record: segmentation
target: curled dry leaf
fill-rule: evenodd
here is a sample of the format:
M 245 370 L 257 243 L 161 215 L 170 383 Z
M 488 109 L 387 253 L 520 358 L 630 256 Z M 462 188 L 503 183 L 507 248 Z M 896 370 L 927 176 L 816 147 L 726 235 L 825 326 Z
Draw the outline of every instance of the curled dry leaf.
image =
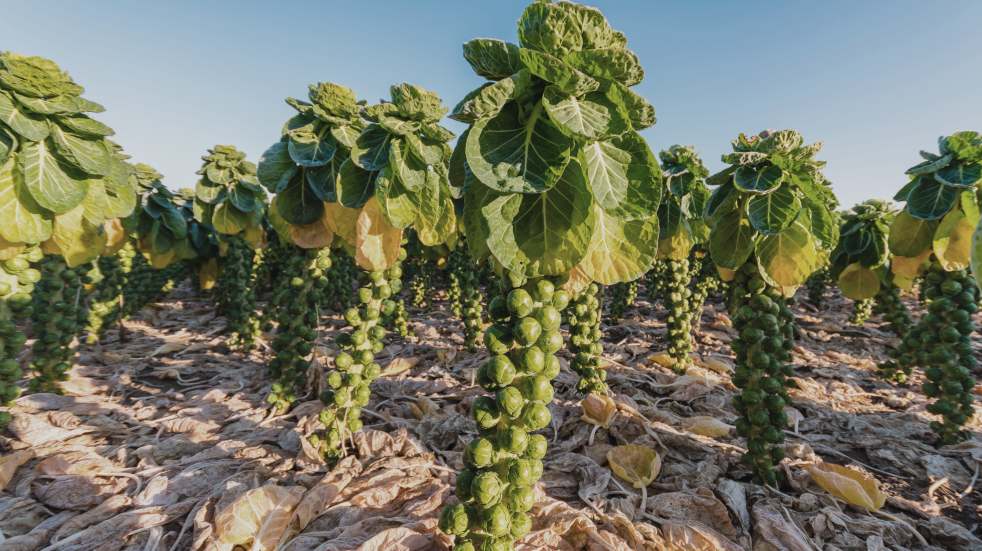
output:
M 709 357 L 707 358 L 699 358 L 696 362 L 699 366 L 719 374 L 724 375 L 731 374 L 733 371 L 733 365 L 728 361 L 718 357 Z
M 672 368 L 675 364 L 675 360 L 666 352 L 659 352 L 648 357 L 648 361 L 650 362 L 666 368 Z
M 234 545 L 246 545 L 252 543 L 252 549 L 259 551 L 271 550 L 287 528 L 294 509 L 304 494 L 304 488 L 299 486 L 289 487 L 266 485 L 247 492 L 216 514 L 215 522 L 216 534 L 221 542 Z
M 609 427 L 617 411 L 617 406 L 613 399 L 609 396 L 597 393 L 591 393 L 581 401 L 582 414 L 581 419 L 587 423 L 605 428 Z
M 410 357 L 405 357 L 399 356 L 391 360 L 381 372 L 380 376 L 388 378 L 399 375 L 408 371 L 418 363 L 420 359 L 414 356 Z
M 696 522 L 682 522 L 668 521 L 661 526 L 663 536 L 669 545 L 669 549 L 681 551 L 740 551 L 741 547 L 713 529 Z
M 616 476 L 629 483 L 635 488 L 639 489 L 647 487 L 657 478 L 661 468 L 661 458 L 655 450 L 641 445 L 628 444 L 613 447 L 607 453 L 607 458 L 611 469 Z
M 871 511 L 876 511 L 884 506 L 887 495 L 880 490 L 878 480 L 869 474 L 840 465 L 822 462 L 804 467 L 818 485 L 835 497 L 855 506 Z
M 684 420 L 682 424 L 683 428 L 693 433 L 703 436 L 714 438 L 728 436 L 734 427 L 720 420 L 710 416 L 693 416 Z
M 19 467 L 34 457 L 34 452 L 29 449 L 25 450 L 20 450 L 0 456 L 0 491 L 4 490 L 11 480 Z

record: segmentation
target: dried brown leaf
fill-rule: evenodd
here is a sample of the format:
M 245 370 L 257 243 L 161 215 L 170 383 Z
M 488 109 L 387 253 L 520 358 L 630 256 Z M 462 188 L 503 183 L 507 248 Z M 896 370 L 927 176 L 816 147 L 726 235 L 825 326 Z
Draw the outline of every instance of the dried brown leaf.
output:
M 254 550 L 259 551 L 271 550 L 287 528 L 294 509 L 304 493 L 304 488 L 299 486 L 289 487 L 267 485 L 246 492 L 227 507 L 216 514 L 215 523 L 216 533 L 219 540 L 224 543 L 244 546 L 251 543 Z
M 887 496 L 880 490 L 878 480 L 869 474 L 840 465 L 822 462 L 804 467 L 817 484 L 835 497 L 852 505 L 871 511 L 877 511 L 885 504 Z
M 590 424 L 606 428 L 609 427 L 617 411 L 617 406 L 613 399 L 607 395 L 596 393 L 591 393 L 581 401 L 582 414 L 581 419 Z
M 25 450 L 20 450 L 0 456 L 0 491 L 4 490 L 11 480 L 19 467 L 34 457 L 34 452 L 29 449 Z
M 655 450 L 641 445 L 628 444 L 614 447 L 607 452 L 607 458 L 611 469 L 615 475 L 629 483 L 635 488 L 639 489 L 649 486 L 657 477 L 661 468 L 661 458 Z

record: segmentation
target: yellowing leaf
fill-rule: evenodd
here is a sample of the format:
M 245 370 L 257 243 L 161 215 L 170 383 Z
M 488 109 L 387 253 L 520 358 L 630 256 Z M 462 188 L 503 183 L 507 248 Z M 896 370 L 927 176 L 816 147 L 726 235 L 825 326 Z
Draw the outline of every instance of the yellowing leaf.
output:
M 728 436 L 734 427 L 722 421 L 710 416 L 694 416 L 684 420 L 682 425 L 686 430 L 699 435 L 714 438 Z
M 213 258 L 210 258 L 201 265 L 198 272 L 199 285 L 202 290 L 209 290 L 213 288 L 216 283 L 218 274 L 218 268 L 217 259 Z
M 290 237 L 294 244 L 305 249 L 320 249 L 329 247 L 332 243 L 334 234 L 327 223 L 324 217 L 310 224 L 301 226 L 289 225 Z
M 652 363 L 656 364 L 662 367 L 673 369 L 676 365 L 675 359 L 670 356 L 667 352 L 659 352 L 648 357 L 648 361 Z
M 389 268 L 397 261 L 401 246 L 402 230 L 394 227 L 388 221 L 381 209 L 377 200 L 373 195 L 361 209 L 356 222 L 355 243 L 355 259 L 360 268 L 370 271 L 377 271 Z
M 845 267 L 840 274 L 837 283 L 844 296 L 853 300 L 861 300 L 874 298 L 879 291 L 880 287 L 880 280 L 878 274 L 872 270 L 863 266 L 859 262 L 855 262 Z
M 23 244 L 17 243 L 12 243 L 6 240 L 0 234 L 0 261 L 12 259 L 22 252 L 25 247 Z
M 265 232 L 263 228 L 257 225 L 258 226 L 248 226 L 242 234 L 243 239 L 254 249 L 259 249 L 266 246 Z
M 106 244 L 106 235 L 103 230 L 102 226 L 94 226 L 84 219 L 84 205 L 80 205 L 67 212 L 55 216 L 49 247 L 52 247 L 62 255 L 69 266 L 74 267 L 93 260 L 101 254 Z
M 641 445 L 628 444 L 612 447 L 607 453 L 607 459 L 614 474 L 638 489 L 645 488 L 657 478 L 661 468 L 661 459 L 655 450 Z
M 401 357 L 401 356 L 392 359 L 386 367 L 381 371 L 380 375 L 381 377 L 390 378 L 408 371 L 420 361 L 420 357 Z
M 247 492 L 216 514 L 214 523 L 218 540 L 223 543 L 246 546 L 251 543 L 251 549 L 257 551 L 273 550 L 281 534 L 287 529 L 294 509 L 305 492 L 304 488 L 299 486 L 287 487 L 267 485 Z
M 865 473 L 843 466 L 823 462 L 805 467 L 815 482 L 821 487 L 835 497 L 855 506 L 871 511 L 877 511 L 885 505 L 886 495 L 880 490 L 878 480 Z
M 34 457 L 34 453 L 30 448 L 9 453 L 0 456 L 0 491 L 4 490 L 11 480 L 19 467 Z
M 581 401 L 582 414 L 581 419 L 588 423 L 605 428 L 609 427 L 617 411 L 617 406 L 613 399 L 609 396 L 593 392 Z
M 339 203 L 324 203 L 325 212 L 323 218 L 332 233 L 339 237 L 353 248 L 355 245 L 356 225 L 360 210 L 352 208 L 345 207 Z
M 577 295 L 587 288 L 587 287 L 592 281 L 583 269 L 579 266 L 572 269 L 569 273 L 568 279 L 563 283 L 562 288 L 573 296 Z
M 717 271 L 721 280 L 724 282 L 731 282 L 735 277 L 736 271 L 728 268 L 717 266 Z
M 977 218 L 967 218 L 961 210 L 955 209 L 943 218 L 937 228 L 933 237 L 932 248 L 939 262 L 945 270 L 959 270 L 967 268 L 971 260 L 971 244 Z
M 150 252 L 149 257 L 150 264 L 156 269 L 163 269 L 170 265 L 176 258 L 176 251 L 173 249 L 164 253 L 156 253 Z
M 731 374 L 734 369 L 731 363 L 723 359 L 715 357 L 708 357 L 708 358 L 696 360 L 696 363 L 702 367 L 719 374 L 724 375 Z
M 116 253 L 127 243 L 127 233 L 121 222 L 117 217 L 113 219 L 107 220 L 103 223 L 103 229 L 106 235 L 106 244 L 102 255 L 111 255 Z
M 891 269 L 894 274 L 903 278 L 912 280 L 917 278 L 926 266 L 932 251 L 930 249 L 923 251 L 918 257 L 907 257 L 894 255 L 891 260 Z

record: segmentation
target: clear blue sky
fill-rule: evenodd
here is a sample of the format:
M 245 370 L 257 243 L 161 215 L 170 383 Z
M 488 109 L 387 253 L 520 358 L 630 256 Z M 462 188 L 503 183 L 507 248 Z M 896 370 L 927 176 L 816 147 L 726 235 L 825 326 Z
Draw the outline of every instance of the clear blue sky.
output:
M 135 159 L 158 167 L 170 187 L 192 186 L 202 153 L 215 143 L 235 143 L 254 160 L 278 135 L 281 124 L 292 112 L 282 101 L 287 96 L 303 97 L 308 83 L 327 80 L 346 84 L 370 102 L 386 96 L 389 84 L 408 80 L 439 92 L 449 106 L 481 82 L 462 58 L 460 44 L 473 37 L 495 37 L 515 41 L 515 23 L 526 3 L 518 0 L 199 1 L 65 0 L 0 0 L 0 48 L 54 58 L 87 90 L 87 96 L 109 108 L 100 118 L 118 130 L 117 139 Z M 828 176 L 845 207 L 870 197 L 890 197 L 904 182 L 903 170 L 918 161 L 917 150 L 934 148 L 937 135 L 982 126 L 982 0 L 865 0 L 785 1 L 595 0 L 617 29 L 624 31 L 647 71 L 646 79 L 637 89 L 655 105 L 659 123 L 644 134 L 655 151 L 675 143 L 694 144 L 713 170 L 737 133 L 788 127 L 800 129 L 809 141 L 823 140 Z

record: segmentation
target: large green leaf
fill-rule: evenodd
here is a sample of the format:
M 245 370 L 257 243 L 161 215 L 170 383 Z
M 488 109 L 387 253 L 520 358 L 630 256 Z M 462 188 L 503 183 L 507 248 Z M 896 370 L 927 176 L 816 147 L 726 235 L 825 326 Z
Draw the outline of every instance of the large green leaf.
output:
M 377 124 L 371 124 L 362 131 L 351 150 L 351 158 L 356 165 L 364 170 L 375 171 L 385 168 L 388 164 L 389 143 L 392 136 L 381 126 Z
M 61 126 L 75 134 L 91 138 L 99 138 L 108 137 L 114 135 L 114 131 L 106 125 L 91 118 L 85 115 L 78 115 L 67 117 L 58 117 L 57 121 Z
M 19 155 L 19 173 L 27 190 L 40 206 L 56 214 L 67 212 L 82 202 L 87 192 L 87 185 L 80 175 L 72 174 L 70 168 L 64 166 L 51 154 L 46 141 L 24 144 Z
M 591 49 L 571 52 L 563 58 L 570 65 L 588 75 L 601 80 L 612 80 L 628 86 L 632 86 L 641 82 L 644 76 L 644 72 L 636 55 L 628 49 Z
M 224 202 L 215 208 L 211 219 L 212 225 L 218 233 L 229 235 L 234 235 L 243 231 L 249 224 L 249 218 L 248 214 L 236 208 L 228 202 Z M 166 224 L 166 217 L 164 219 Z
M 195 190 L 195 196 L 198 201 L 208 204 L 213 205 L 217 203 L 222 199 L 223 195 L 226 191 L 225 187 L 213 183 L 209 179 L 203 178 L 196 183 Z
M 49 135 L 49 126 L 44 118 L 20 110 L 13 100 L 5 92 L 0 91 L 0 122 L 6 125 L 17 134 L 30 141 L 42 141 Z
M 659 237 L 659 220 L 654 214 L 645 219 L 627 220 L 614 216 L 595 204 L 594 209 L 596 219 L 590 244 L 586 254 L 578 266 L 580 270 L 592 280 L 604 285 L 633 281 L 644 275 L 653 265 L 658 251 Z
M 874 298 L 880 290 L 880 277 L 876 272 L 865 267 L 857 262 L 849 265 L 842 270 L 837 280 L 837 284 L 844 296 L 856 301 Z
M 347 208 L 361 208 L 375 192 L 374 186 L 378 171 L 369 171 L 361 168 L 349 159 L 341 165 L 336 184 L 336 192 L 339 202 Z
M 480 181 L 491 189 L 503 192 L 538 193 L 550 189 L 561 177 L 570 158 L 571 140 L 553 125 L 540 107 L 534 110 L 527 120 L 520 119 L 517 105 L 510 103 L 497 116 L 476 122 L 468 133 L 466 147 L 466 160 L 472 172 Z
M 320 219 L 324 210 L 324 204 L 309 188 L 303 178 L 298 177 L 291 180 L 284 190 L 277 194 L 274 199 L 275 207 L 282 218 L 290 224 L 299 226 L 309 224 Z
M 955 187 L 943 184 L 935 180 L 922 177 L 917 185 L 913 188 L 908 196 L 906 211 L 913 217 L 924 220 L 936 220 L 948 213 L 955 204 L 959 195 L 959 190 Z
M 482 209 L 496 199 L 503 195 L 474 180 L 465 188 L 463 198 L 463 220 L 464 230 L 467 237 L 466 241 L 470 254 L 475 260 L 483 261 L 491 255 L 488 245 L 490 234 L 490 228 L 487 220 L 483 214 Z
M 11 159 L 0 167 L 0 221 L 0 235 L 5 240 L 12 243 L 39 243 L 49 238 L 52 230 L 51 220 L 43 215 L 41 209 L 27 192 L 22 187 L 17 185 L 14 175 L 15 169 L 15 161 Z
M 751 223 L 756 230 L 766 234 L 778 233 L 788 227 L 801 210 L 801 203 L 790 184 L 784 184 L 776 190 L 765 195 L 757 195 L 752 197 L 748 203 L 748 216 Z
M 399 179 L 405 188 L 414 191 L 420 189 L 426 182 L 427 166 L 409 152 L 408 148 L 404 145 L 402 140 L 395 139 L 391 142 L 389 154 L 390 167 L 392 168 L 393 176 Z
M 811 230 L 813 234 L 818 240 L 822 248 L 826 251 L 831 251 L 835 246 L 838 240 L 838 229 L 835 221 L 827 203 L 816 201 L 810 198 L 806 197 L 803 203 L 803 208 L 808 212 L 811 223 Z
M 64 161 L 89 174 L 100 176 L 106 176 L 112 171 L 113 153 L 104 140 L 98 139 L 85 138 L 71 134 L 57 125 L 52 125 L 51 134 L 55 153 Z
M 962 188 L 972 188 L 982 180 L 982 163 L 978 162 L 957 162 L 937 171 L 934 175 L 935 180 L 947 185 Z
M 456 106 L 450 116 L 452 119 L 467 123 L 472 123 L 478 120 L 495 116 L 499 113 L 509 100 L 522 97 L 533 87 L 531 75 L 527 70 L 523 69 L 515 74 L 491 84 L 483 86 L 467 96 Z
M 890 252 L 900 256 L 915 257 L 931 248 L 931 242 L 934 238 L 934 232 L 938 225 L 937 220 L 923 220 L 915 218 L 906 211 L 901 211 L 890 225 Z
M 911 176 L 918 176 L 932 173 L 948 165 L 953 160 L 954 156 L 953 154 L 945 154 L 947 155 L 926 160 L 912 167 L 904 173 Z
M 12 153 L 17 146 L 17 139 L 11 133 L 0 127 L 0 165 L 5 164 L 7 159 L 11 156 Z
M 436 246 L 447 242 L 456 230 L 456 215 L 453 203 L 444 176 L 434 169 L 428 173 L 428 183 L 415 196 L 418 214 L 415 225 L 419 240 L 425 246 Z
M 336 155 L 328 164 L 320 167 L 302 169 L 304 176 L 311 191 L 321 200 L 327 202 L 332 202 L 337 200 L 336 189 L 336 184 L 340 167 L 343 162 L 340 156 Z
M 297 166 L 289 154 L 287 142 L 277 142 L 266 150 L 260 158 L 257 170 L 257 176 L 261 184 L 271 192 L 279 192 L 293 177 L 297 170 Z
M 129 182 L 129 176 L 130 172 L 127 163 L 118 159 L 114 161 L 111 173 L 104 181 L 107 198 L 107 218 L 120 218 L 128 216 L 132 213 L 137 201 L 136 192 Z
M 254 192 L 243 185 L 236 183 L 228 189 L 227 200 L 237 209 L 245 213 L 250 213 L 255 211 L 261 206 L 262 202 L 260 198 Z
M 759 194 L 769 193 L 777 188 L 783 182 L 783 171 L 776 165 L 769 164 L 759 167 L 741 166 L 735 170 L 733 181 L 736 187 L 742 191 L 750 193 Z
M 415 221 L 417 208 L 414 199 L 409 192 L 398 179 L 392 176 L 392 164 L 380 173 L 376 180 L 375 189 L 375 196 L 378 200 L 379 206 L 391 225 L 401 229 L 408 227 Z
M 491 80 L 500 80 L 508 77 L 518 71 L 521 67 L 517 46 L 500 40 L 492 39 L 475 39 L 464 43 L 463 48 L 464 57 L 478 75 Z
M 810 275 L 820 267 L 821 258 L 817 251 L 809 228 L 805 223 L 804 216 L 799 216 L 793 223 L 779 233 L 761 237 L 756 248 L 758 263 L 763 276 L 777 287 L 795 287 L 804 283 Z
M 709 242 L 709 249 L 711 257 L 716 265 L 720 267 L 735 270 L 741 267 L 747 260 L 754 250 L 754 238 L 756 233 L 749 221 L 742 213 L 740 209 L 735 209 L 724 215 L 718 220 L 712 229 Z
M 622 104 L 614 102 L 604 90 L 589 93 L 581 97 L 568 94 L 553 86 L 549 86 L 545 90 L 542 100 L 544 106 L 550 118 L 560 130 L 571 137 L 586 140 L 600 140 L 621 134 L 631 129 L 631 123 Z
M 619 137 L 587 144 L 582 149 L 582 162 L 586 171 L 588 184 L 598 204 L 611 214 L 630 220 L 647 218 L 656 211 L 662 199 L 662 175 L 657 160 L 642 137 L 634 132 L 628 132 Z
M 530 73 L 555 86 L 566 93 L 574 95 L 582 95 L 597 90 L 600 84 L 597 80 L 565 63 L 558 58 L 546 53 L 521 47 L 519 54 L 522 64 Z
M 304 167 L 319 167 L 328 164 L 334 157 L 338 148 L 338 144 L 331 134 L 329 126 L 321 124 L 316 130 L 305 128 L 290 133 L 288 144 L 289 157 L 298 165 Z
M 739 193 L 734 193 L 735 187 L 731 181 L 716 188 L 711 194 L 706 204 L 704 211 L 704 216 L 708 218 L 713 218 L 719 213 L 723 213 L 727 212 L 738 197 Z
M 571 161 L 559 181 L 548 191 L 535 194 L 508 194 L 496 197 L 482 207 L 481 211 L 487 222 L 489 230 L 488 244 L 490 252 L 506 269 L 534 277 L 565 274 L 580 262 L 588 249 L 595 224 L 595 215 L 592 197 L 584 178 L 583 171 L 578 162 Z

